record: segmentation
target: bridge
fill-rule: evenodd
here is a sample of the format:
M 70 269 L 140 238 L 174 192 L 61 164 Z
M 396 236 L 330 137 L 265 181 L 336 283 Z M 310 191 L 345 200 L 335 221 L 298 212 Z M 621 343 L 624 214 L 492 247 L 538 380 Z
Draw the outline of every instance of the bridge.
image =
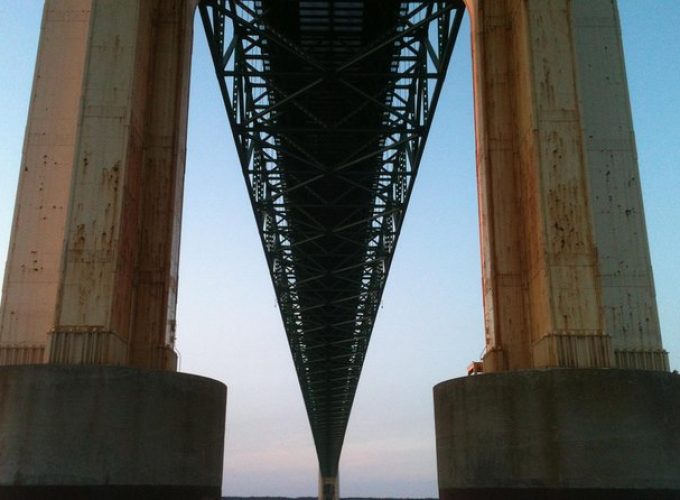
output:
M 472 377 L 445 382 L 434 388 L 440 498 L 550 498 L 556 494 L 601 497 L 623 493 L 646 499 L 678 494 L 680 380 L 671 373 L 661 340 L 640 190 L 632 128 L 629 107 L 616 3 L 609 0 L 417 0 L 162 0 L 47 0 L 0 317 L 0 448 L 9 450 L 0 467 L 0 489 L 12 498 L 60 498 L 73 493 L 111 497 L 196 498 L 218 494 L 221 483 L 226 389 L 217 382 L 177 373 L 175 312 L 193 13 L 201 18 L 305 404 L 319 461 L 319 498 L 339 498 L 338 466 L 351 409 L 381 297 L 464 12 L 471 15 L 486 350 Z M 125 429 L 130 438 L 111 437 L 110 429 Z M 613 427 L 611 414 L 623 416 Z
M 298 3 L 257 2 L 205 2 L 199 6 L 240 160 L 314 436 L 322 477 L 336 478 L 342 444 L 370 336 L 413 185 L 464 10 L 463 2 L 339 2 L 302 1 Z

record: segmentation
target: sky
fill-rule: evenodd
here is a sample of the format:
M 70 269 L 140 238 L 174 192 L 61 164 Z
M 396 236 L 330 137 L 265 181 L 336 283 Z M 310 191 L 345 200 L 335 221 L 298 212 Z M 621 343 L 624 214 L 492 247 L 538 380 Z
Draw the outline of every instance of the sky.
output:
M 466 19 L 456 47 L 375 326 L 349 424 L 340 469 L 342 496 L 433 497 L 437 494 L 432 387 L 439 382 L 464 375 L 467 364 L 481 355 L 483 334 L 475 169 L 469 28 Z M 178 313 L 178 347 L 181 371 L 217 378 L 229 386 L 223 495 L 309 496 L 317 493 L 317 462 L 307 419 L 274 294 L 201 27 L 197 23 L 193 61 Z M 680 104 L 680 2 L 676 0 L 619 0 L 620 14 L 649 236 L 664 346 L 670 352 L 671 368 L 680 368 L 680 309 L 678 301 L 680 231 L 675 227 L 680 217 Z M 5 263 L 43 3 L 37 0 L 0 0 L 0 174 L 0 262 Z

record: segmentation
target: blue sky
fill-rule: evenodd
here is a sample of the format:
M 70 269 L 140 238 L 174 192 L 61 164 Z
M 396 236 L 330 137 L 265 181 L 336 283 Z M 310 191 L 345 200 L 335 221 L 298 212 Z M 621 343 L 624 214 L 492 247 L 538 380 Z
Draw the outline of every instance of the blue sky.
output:
M 352 414 L 341 464 L 341 493 L 345 496 L 437 496 L 431 387 L 438 382 L 462 375 L 468 362 L 479 357 L 483 344 L 469 40 L 466 22 L 454 55 L 438 113 L 427 147 L 378 318 Z M 178 348 L 181 354 L 181 370 L 215 378 L 229 384 L 224 495 L 315 495 L 317 467 L 312 440 L 268 273 L 202 32 L 197 25 L 193 65 L 178 320 Z M 645 205 L 663 336 L 674 369 L 680 367 L 680 307 L 676 306 L 680 273 L 676 255 L 680 244 L 680 233 L 674 225 L 680 218 L 680 102 L 680 4 L 677 0 L 619 1 Z M 0 263 L 5 261 L 42 8 L 38 0 L 0 0 L 0 110 Z

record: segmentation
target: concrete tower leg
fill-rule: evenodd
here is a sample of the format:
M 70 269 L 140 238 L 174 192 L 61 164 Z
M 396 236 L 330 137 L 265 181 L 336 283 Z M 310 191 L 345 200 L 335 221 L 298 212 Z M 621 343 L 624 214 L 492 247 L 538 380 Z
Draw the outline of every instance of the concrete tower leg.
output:
M 435 410 L 440 497 L 445 499 L 576 498 L 678 498 L 679 492 L 680 378 L 671 374 L 659 332 L 617 12 L 615 0 L 467 0 L 472 27 L 476 129 L 486 346 L 482 375 L 444 382 L 435 388 Z
M 176 291 L 177 253 L 186 134 L 186 117 L 193 10 L 187 1 L 93 1 L 81 98 L 79 123 L 65 232 L 63 258 L 53 329 L 49 334 L 48 361 L 60 363 L 90 363 L 131 365 L 148 368 L 175 369 L 174 338 L 174 306 Z
M 191 53 L 195 0 L 46 0 L 45 9 L 0 317 L 0 498 L 201 498 L 220 495 L 226 388 L 218 382 L 175 373 L 175 311 Z
M 339 483 L 338 476 L 323 476 L 321 473 L 319 476 L 319 494 L 318 496 L 319 500 L 339 500 L 340 497 L 339 492 Z
M 78 130 L 79 115 L 91 10 L 91 0 L 73 0 L 65 2 L 45 2 L 44 10 L 21 167 L 0 308 L 0 365 L 45 363 L 49 332 L 53 329 L 61 272 L 64 234 L 69 203 L 70 188 Z

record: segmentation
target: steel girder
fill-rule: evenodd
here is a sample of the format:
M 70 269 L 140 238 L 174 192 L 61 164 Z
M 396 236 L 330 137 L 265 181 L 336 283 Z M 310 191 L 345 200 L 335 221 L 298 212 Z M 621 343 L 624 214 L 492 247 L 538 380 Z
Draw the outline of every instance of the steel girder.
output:
M 199 7 L 225 105 L 303 395 L 323 476 L 336 476 L 346 428 L 370 336 L 438 98 L 465 9 L 461 0 L 414 1 L 376 0 L 202 0 Z

